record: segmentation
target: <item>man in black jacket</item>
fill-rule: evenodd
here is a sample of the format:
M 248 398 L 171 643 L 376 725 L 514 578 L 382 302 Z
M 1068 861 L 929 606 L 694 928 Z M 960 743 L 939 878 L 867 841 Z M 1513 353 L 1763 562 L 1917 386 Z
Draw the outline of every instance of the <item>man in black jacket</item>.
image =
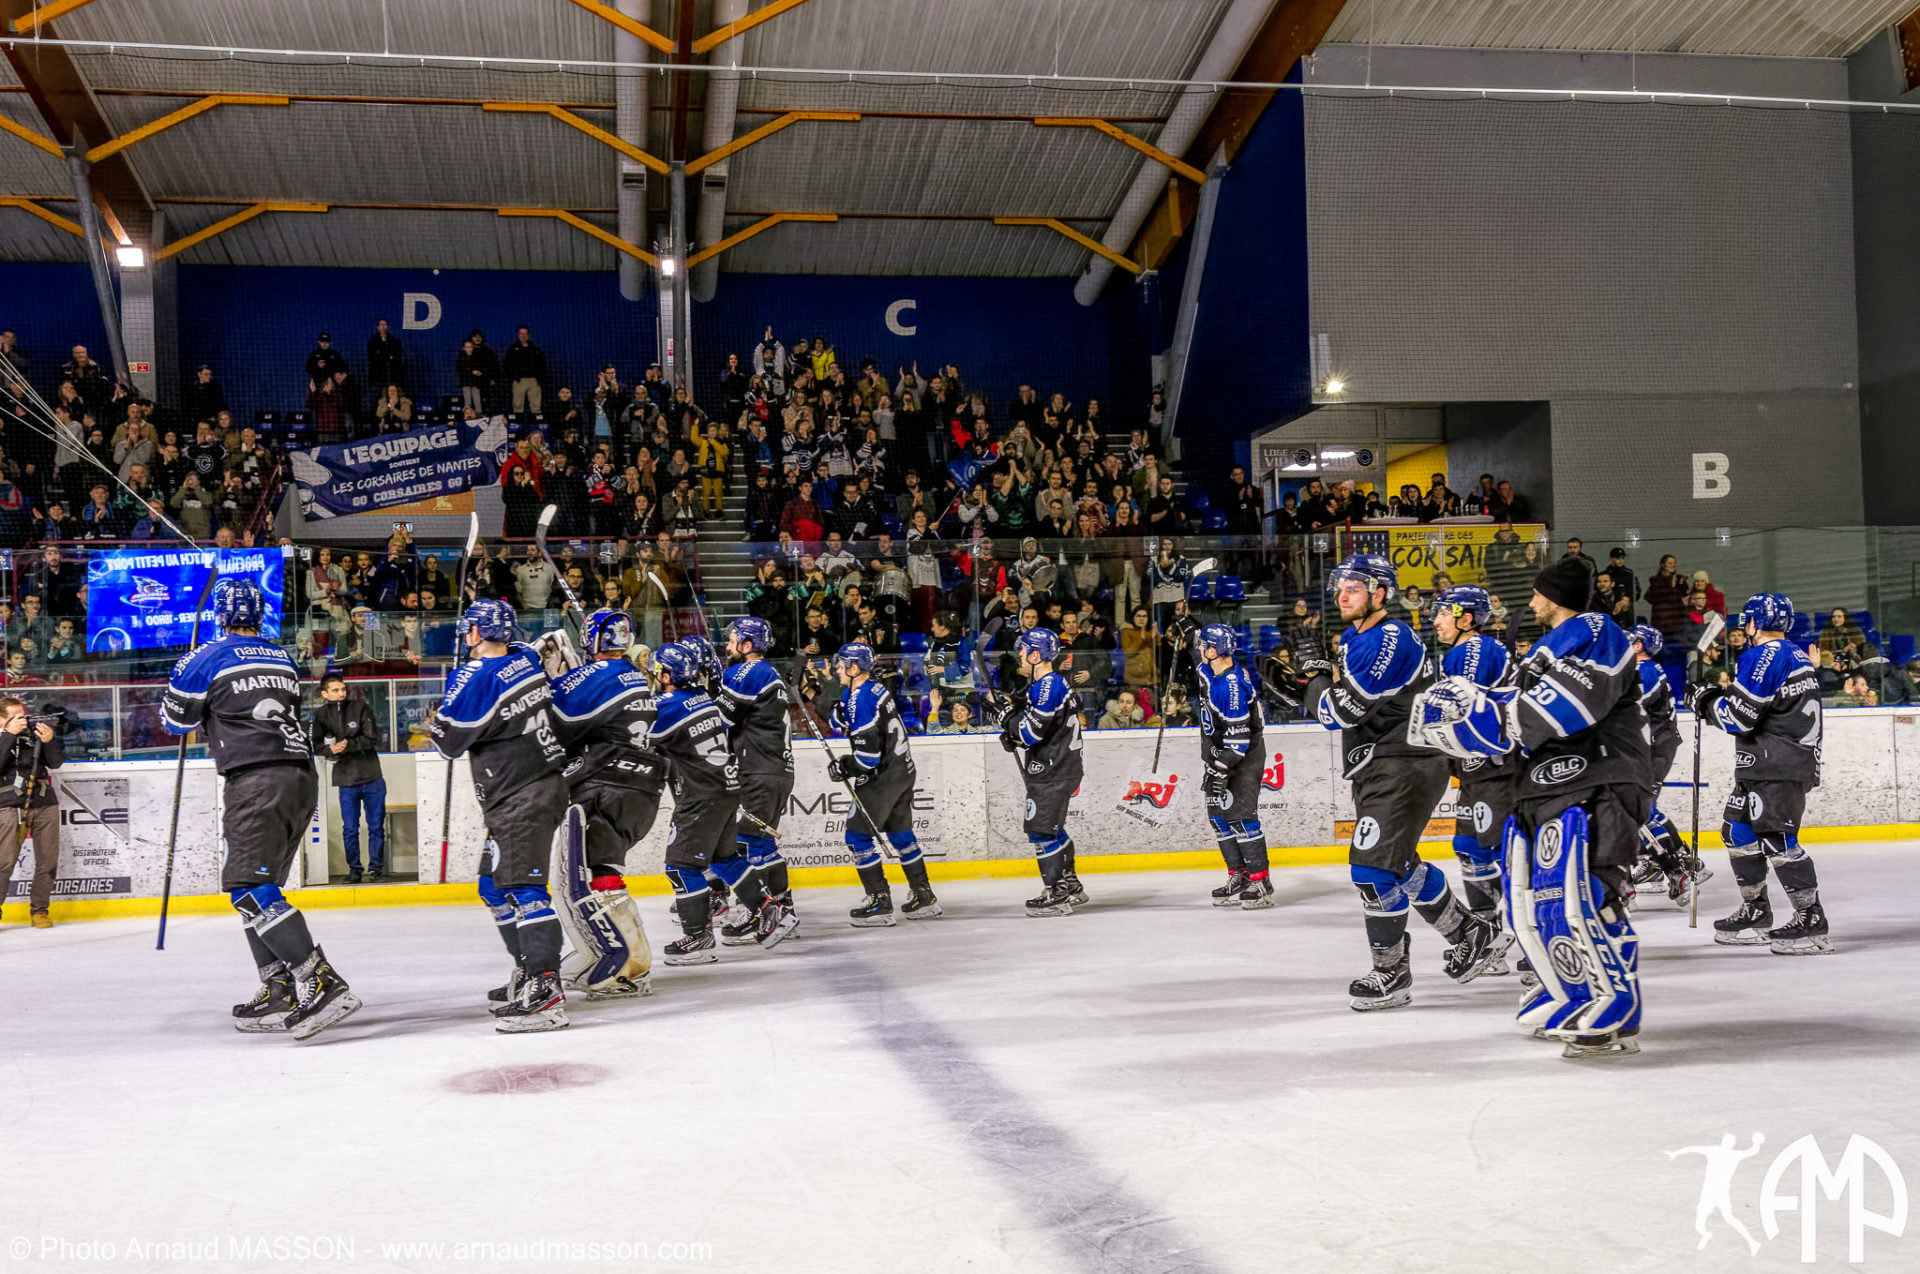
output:
M 0 697 L 0 892 L 4 890 L 16 864 L 25 836 L 32 836 L 34 869 L 29 895 L 32 927 L 51 928 L 49 909 L 58 861 L 60 818 L 57 800 L 48 773 L 64 764 L 64 749 L 50 724 L 43 720 L 29 725 L 27 709 L 18 697 Z
M 382 318 L 377 321 L 375 332 L 366 343 L 368 366 L 367 385 L 376 400 L 384 396 L 389 384 L 405 388 L 404 344 L 391 333 L 388 319 Z
M 541 348 L 531 340 L 530 329 L 524 326 L 518 329 L 516 342 L 508 347 L 502 362 L 503 373 L 511 388 L 511 410 L 515 413 L 530 412 L 537 416 L 541 413 L 543 401 L 542 390 L 548 375 L 547 359 Z
M 314 756 L 332 761 L 330 783 L 339 789 L 343 848 L 348 868 L 347 883 L 359 883 L 363 878 L 360 854 L 360 818 L 364 807 L 367 823 L 366 879 L 379 882 L 385 875 L 385 818 L 387 791 L 379 760 L 380 731 L 374 714 L 365 700 L 348 700 L 346 681 L 337 673 L 328 673 L 321 682 L 322 701 L 309 723 L 309 740 Z

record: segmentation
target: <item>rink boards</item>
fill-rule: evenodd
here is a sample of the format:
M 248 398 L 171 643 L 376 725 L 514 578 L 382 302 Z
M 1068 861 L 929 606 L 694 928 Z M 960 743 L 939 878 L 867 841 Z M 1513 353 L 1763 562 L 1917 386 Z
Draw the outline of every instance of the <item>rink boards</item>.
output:
M 1201 785 L 1198 731 L 1168 730 L 1157 770 L 1154 731 L 1090 732 L 1085 735 L 1085 776 L 1068 818 L 1082 860 L 1125 855 L 1125 868 L 1211 864 L 1215 852 Z M 61 882 L 54 913 L 70 918 L 148 910 L 161 891 L 175 776 L 170 762 L 71 763 L 56 774 L 62 802 Z M 913 738 L 919 780 L 915 830 L 930 859 L 946 864 L 978 864 L 963 874 L 998 874 L 994 864 L 1030 871 L 1030 847 L 1021 829 L 1025 797 L 1017 762 L 991 734 Z M 1895 709 L 1855 709 L 1827 713 L 1822 786 L 1811 793 L 1805 818 L 1810 840 L 1895 839 L 1920 836 L 1920 779 L 1902 786 L 1902 773 L 1920 774 L 1920 716 Z M 1279 864 L 1340 860 L 1354 815 L 1348 785 L 1338 779 L 1338 737 L 1312 724 L 1268 728 L 1260 817 Z M 844 788 L 828 781 L 820 745 L 804 737 L 795 739 L 796 785 L 780 828 L 783 851 L 803 875 L 839 883 L 850 862 L 842 837 L 850 802 Z M 182 789 L 173 888 L 176 905 L 193 909 L 200 896 L 217 895 L 220 856 L 219 795 L 210 762 L 189 762 Z M 384 757 L 387 767 L 411 766 L 417 800 L 414 822 L 421 881 L 437 882 L 446 762 L 435 754 L 407 753 Z M 463 761 L 456 767 L 445 880 L 459 886 L 476 879 L 485 834 Z M 1700 825 L 1704 843 L 1717 846 L 1720 809 L 1732 782 L 1733 739 L 1720 731 L 1704 731 Z M 628 875 L 658 882 L 673 804 L 668 795 L 654 828 L 627 858 Z M 325 880 L 326 824 L 339 818 L 333 789 L 323 784 L 300 878 Z M 344 904 L 431 902 L 436 891 L 425 886 L 326 891 Z M 1661 805 L 1684 834 L 1691 824 L 1692 790 L 1668 786 Z M 1683 746 L 1668 781 L 1683 784 L 1691 779 L 1692 718 L 1682 716 Z M 1451 792 L 1428 830 L 1442 852 L 1452 813 Z M 24 910 L 25 854 L 15 873 L 7 915 Z M 449 899 L 471 897 L 465 888 L 446 891 Z

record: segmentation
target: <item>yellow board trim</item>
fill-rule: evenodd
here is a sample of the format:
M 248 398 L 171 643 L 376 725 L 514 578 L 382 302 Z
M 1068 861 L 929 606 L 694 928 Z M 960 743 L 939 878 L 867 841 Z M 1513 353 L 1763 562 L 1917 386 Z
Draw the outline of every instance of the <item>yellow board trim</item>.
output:
M 299 908 L 315 910 L 478 903 L 478 893 L 473 883 L 420 883 L 322 887 L 292 890 L 287 898 Z M 1217 869 L 1221 863 L 1216 849 L 1194 851 L 1082 856 L 1075 866 L 1084 874 Z M 98 919 L 158 917 L 158 898 L 54 900 L 49 915 L 57 922 Z M 1828 845 L 1920 839 L 1920 822 L 1802 829 L 1801 841 Z M 935 878 L 946 881 L 1031 877 L 1035 869 L 1031 858 L 978 860 L 930 861 Z M 1334 865 L 1347 861 L 1348 846 L 1340 844 L 1305 847 L 1274 847 L 1268 852 L 1275 867 Z M 795 887 L 851 887 L 860 883 L 852 867 L 792 868 L 791 881 Z M 224 894 L 178 896 L 171 901 L 170 915 L 227 914 L 232 908 Z M 667 882 L 659 876 L 626 877 L 628 888 L 640 897 L 670 893 Z M 1419 847 L 1422 858 L 1443 862 L 1453 859 L 1450 841 L 1422 841 Z M 0 906 L 0 922 L 25 923 L 29 915 L 25 900 Z

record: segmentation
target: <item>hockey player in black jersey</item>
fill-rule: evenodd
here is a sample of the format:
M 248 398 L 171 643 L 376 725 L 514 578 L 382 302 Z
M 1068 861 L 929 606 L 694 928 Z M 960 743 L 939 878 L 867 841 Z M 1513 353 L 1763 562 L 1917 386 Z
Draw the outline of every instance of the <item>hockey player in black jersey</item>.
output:
M 1024 831 L 1034 848 L 1043 886 L 1041 893 L 1024 904 L 1029 916 L 1065 915 L 1089 901 L 1075 871 L 1075 847 L 1065 824 L 1070 802 L 1082 783 L 1084 768 L 1083 742 L 1075 697 L 1064 676 L 1053 669 L 1060 652 L 1059 637 L 1045 628 L 1031 628 L 1019 635 L 1013 652 L 1027 684 L 1019 701 L 1005 705 L 999 722 L 1001 746 L 1019 760 L 1025 791 Z
M 490 839 L 490 851 L 479 878 L 479 891 L 520 974 L 510 981 L 506 1002 L 494 1010 L 497 1032 L 520 1033 L 559 1029 L 568 1024 L 559 972 L 563 932 L 549 891 L 551 856 L 570 803 L 562 771 L 567 759 L 551 716 L 551 685 L 534 648 L 515 640 L 518 625 L 512 607 L 500 600 L 482 599 L 470 604 L 455 628 L 470 659 L 453 672 L 429 732 L 436 749 L 450 761 L 468 755 L 475 792 Z
M 1350 1006 L 1359 1011 L 1397 1008 L 1412 1001 L 1407 912 L 1415 909 L 1449 944 L 1443 965 L 1450 979 L 1466 983 L 1481 974 L 1496 953 L 1498 929 L 1460 906 L 1442 873 L 1418 857 L 1417 841 L 1449 785 L 1446 759 L 1408 741 L 1408 720 L 1414 697 L 1433 682 L 1432 667 L 1419 637 L 1406 623 L 1389 617 L 1386 607 L 1397 589 L 1397 572 L 1388 558 L 1359 553 L 1344 560 L 1329 575 L 1341 617 L 1349 625 L 1342 638 L 1335 681 L 1315 706 L 1321 725 L 1341 732 L 1344 776 L 1352 781 L 1356 820 L 1349 856 L 1351 877 L 1361 897 L 1373 969 L 1349 985 Z
M 733 621 L 727 631 L 727 650 L 737 661 L 722 672 L 718 705 L 727 725 L 731 750 L 740 771 L 742 815 L 739 826 L 739 841 L 750 871 L 759 876 L 766 898 L 757 914 L 742 922 L 723 926 L 720 941 L 734 946 L 756 940 L 770 947 L 797 928 L 787 867 L 776 838 L 795 783 L 789 689 L 766 656 L 774 641 L 771 627 L 763 618 L 747 617 Z
M 1498 930 L 1500 926 L 1502 841 L 1512 806 L 1516 767 L 1505 757 L 1477 756 L 1453 761 L 1454 778 L 1458 785 L 1453 845 L 1460 869 L 1466 907 Z M 1461 676 L 1486 689 L 1510 689 L 1514 684 L 1511 658 L 1507 648 L 1481 630 L 1491 616 L 1491 596 L 1478 585 L 1456 585 L 1442 590 L 1433 601 L 1432 621 L 1436 639 L 1447 648 L 1441 664 L 1442 676 Z M 1503 931 L 1495 943 L 1499 951 L 1484 972 L 1501 975 L 1510 972 L 1504 954 L 1513 937 Z
M 578 846 L 565 835 L 557 845 L 551 885 L 573 952 L 562 960 L 562 981 L 595 999 L 648 994 L 651 950 L 635 903 L 624 882 L 624 863 L 632 847 L 647 835 L 656 818 L 668 768 L 662 758 L 641 746 L 654 718 L 653 694 L 646 676 L 625 657 L 632 640 L 632 621 L 622 612 L 603 608 L 586 617 L 581 633 L 586 663 L 568 670 L 553 684 L 552 711 L 569 758 L 564 776 L 583 825 Z
M 1707 685 L 1695 689 L 1690 705 L 1705 720 L 1735 735 L 1736 765 L 1734 791 L 1725 808 L 1723 833 L 1743 902 L 1734 914 L 1715 922 L 1715 941 L 1724 945 L 1768 945 L 1773 953 L 1787 955 L 1823 954 L 1833 951 L 1814 864 L 1798 842 L 1807 791 L 1818 784 L 1823 721 L 1817 674 L 1804 652 L 1785 639 L 1793 621 L 1793 604 L 1783 593 L 1762 593 L 1749 598 L 1738 617 L 1751 639 L 1729 688 Z M 1769 864 L 1795 911 L 1789 923 L 1775 928 L 1766 881 Z
M 1460 758 L 1509 755 L 1517 766 L 1514 812 L 1507 825 L 1505 911 L 1538 985 L 1525 985 L 1517 1022 L 1540 1036 L 1565 1041 L 1564 1057 L 1637 1052 L 1641 1014 L 1636 937 L 1626 910 L 1630 873 L 1649 803 L 1650 752 L 1638 673 L 1626 634 L 1606 616 L 1587 610 L 1594 580 L 1588 563 L 1564 557 L 1536 575 L 1530 609 L 1547 631 L 1519 664 L 1516 690 L 1488 689 L 1463 676 L 1448 677 L 1415 699 L 1407 737 Z
M 1232 626 L 1210 623 L 1196 633 L 1196 668 L 1201 680 L 1200 725 L 1205 792 L 1210 820 L 1229 873 L 1227 883 L 1211 891 L 1213 906 L 1257 910 L 1274 906 L 1267 845 L 1257 809 L 1266 759 L 1263 711 L 1253 678 L 1235 662 L 1239 640 Z
M 850 751 L 831 760 L 828 771 L 831 780 L 851 784 L 855 803 L 846 823 L 845 838 L 866 895 L 849 914 L 855 927 L 891 926 L 897 922 L 878 840 L 883 835 L 896 853 L 912 894 L 900 912 L 909 919 L 928 919 L 942 914 L 913 827 L 917 776 L 905 727 L 891 693 L 873 678 L 874 650 L 863 642 L 845 643 L 833 658 L 834 671 L 845 689 L 829 715 L 831 723 L 845 732 Z
M 664 947 L 664 962 L 670 965 L 704 964 L 716 961 L 709 873 L 734 886 L 750 914 L 759 912 L 765 898 L 762 886 L 739 847 L 737 833 L 740 793 L 737 765 L 730 751 L 725 720 L 705 689 L 699 654 L 681 643 L 666 643 L 654 653 L 654 666 L 663 686 L 646 744 L 667 760 L 676 807 L 665 852 L 665 871 L 675 891 L 675 913 L 684 935 Z
M 1673 693 L 1656 658 L 1664 647 L 1664 635 L 1651 625 L 1641 624 L 1629 629 L 1629 639 L 1634 650 L 1641 689 L 1641 703 L 1648 720 L 1651 743 L 1650 793 L 1652 810 L 1641 830 L 1643 856 L 1635 868 L 1633 887 L 1660 885 L 1675 904 L 1685 908 L 1692 902 L 1692 891 L 1713 874 L 1684 846 L 1678 834 L 1657 804 L 1681 741 Z
M 249 1032 L 284 1032 L 306 1040 L 354 1012 L 362 1005 L 313 941 L 304 916 L 280 892 L 303 842 L 318 798 L 317 780 L 306 735 L 300 724 L 299 670 L 283 648 L 258 636 L 265 610 L 265 594 L 249 579 L 223 579 L 215 584 L 211 604 L 220 633 L 175 664 L 161 706 L 162 723 L 175 736 L 202 730 L 223 787 L 221 886 L 240 915 L 261 983 L 253 999 L 232 1009 L 237 1029 Z

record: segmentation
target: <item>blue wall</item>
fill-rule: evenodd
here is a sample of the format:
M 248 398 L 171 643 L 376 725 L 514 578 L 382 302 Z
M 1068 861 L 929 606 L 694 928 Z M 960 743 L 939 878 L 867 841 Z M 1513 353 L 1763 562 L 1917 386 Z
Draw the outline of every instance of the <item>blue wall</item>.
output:
M 12 328 L 18 335 L 21 346 L 29 356 L 34 386 L 51 401 L 59 367 L 67 361 L 73 344 L 86 344 L 92 359 L 106 366 L 112 359 L 88 267 L 80 263 L 10 263 L 0 267 L 0 329 Z
M 1228 465 L 1245 461 L 1251 434 L 1305 412 L 1312 406 L 1303 104 L 1299 92 L 1278 92 L 1222 180 L 1178 428 L 1183 446 L 1183 466 L 1190 474 L 1217 472 L 1222 482 Z M 1169 340 L 1188 268 L 1190 240 L 1184 241 L 1163 273 L 1161 288 Z

